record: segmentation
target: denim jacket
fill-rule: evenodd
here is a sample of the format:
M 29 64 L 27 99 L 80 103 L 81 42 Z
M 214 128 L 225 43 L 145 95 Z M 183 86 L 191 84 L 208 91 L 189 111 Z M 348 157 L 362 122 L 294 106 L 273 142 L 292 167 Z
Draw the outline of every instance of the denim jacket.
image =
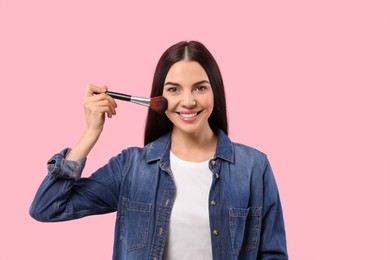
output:
M 164 247 L 167 241 L 167 234 L 170 216 L 175 199 L 175 186 L 170 167 L 170 133 L 141 148 L 134 147 L 123 150 L 120 154 L 110 159 L 108 163 L 87 178 L 80 178 L 86 160 L 76 162 L 63 159 L 69 150 L 68 148 L 53 156 L 48 163 L 48 174 L 40 186 L 30 208 L 30 215 L 38 221 L 51 222 L 75 219 L 91 215 L 117 211 L 113 256 L 114 260 L 143 259 L 163 259 Z M 216 155 L 208 162 L 213 178 L 209 194 L 209 217 L 213 259 L 227 260 L 232 259 L 288 259 L 287 254 L 285 231 L 282 210 L 277 187 L 271 167 L 265 154 L 247 146 L 234 143 L 221 131 L 219 131 Z

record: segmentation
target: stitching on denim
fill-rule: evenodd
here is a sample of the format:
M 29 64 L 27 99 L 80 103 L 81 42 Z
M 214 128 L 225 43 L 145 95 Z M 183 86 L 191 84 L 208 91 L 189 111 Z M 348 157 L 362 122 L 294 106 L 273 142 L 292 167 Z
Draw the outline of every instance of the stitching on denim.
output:
M 234 241 L 235 243 L 234 237 L 235 239 L 235 234 L 233 228 L 233 222 L 231 218 L 234 216 L 232 216 L 233 212 L 233 209 L 229 208 L 228 210 L 229 212 L 228 217 L 229 215 L 229 224 L 230 238 L 233 254 L 234 255 L 238 256 L 239 255 L 239 251 L 238 253 L 235 245 Z
M 55 200 L 56 201 L 58 201 L 53 204 L 54 215 L 56 215 L 60 212 L 59 205 L 59 201 L 58 203 L 59 198 L 63 197 L 63 196 L 65 193 L 66 187 L 67 187 L 69 182 L 68 180 L 64 180 L 64 181 L 60 190 L 60 192 Z
M 112 212 L 112 208 L 108 207 L 104 207 L 97 210 L 83 210 L 77 211 L 70 213 L 66 213 L 60 214 L 68 218 L 81 218 L 85 216 L 99 214 L 107 213 L 108 212 Z
M 143 248 L 147 246 L 149 232 L 152 204 L 139 202 L 131 201 L 127 198 L 123 197 L 122 200 L 122 204 L 119 227 L 120 239 L 124 244 L 127 248 L 127 251 L 131 251 Z M 140 238 L 140 243 L 136 243 L 132 245 L 129 245 L 125 235 L 126 233 L 127 224 L 129 220 L 127 214 L 128 211 L 142 213 L 147 214 L 147 217 L 145 225 L 146 226 L 145 231 L 141 234 Z M 137 210 L 137 205 L 141 206 L 147 209 L 143 210 L 139 207 Z
M 238 209 L 228 208 L 229 214 L 228 213 L 229 220 L 230 240 L 231 240 L 233 255 L 239 256 L 242 247 L 244 252 L 249 251 L 255 249 L 258 242 L 260 236 L 261 226 L 261 207 L 251 207 L 247 209 L 247 214 L 244 214 L 246 209 L 242 209 L 236 208 Z M 234 223 L 237 224 L 235 219 L 242 219 L 243 217 L 245 220 L 245 224 L 243 228 L 242 232 L 244 232 L 243 236 L 243 240 L 241 246 L 239 250 L 235 244 L 235 240 L 236 234 L 233 229 Z M 251 233 L 252 229 L 254 229 L 254 233 L 253 236 Z M 250 221 L 254 222 L 250 227 Z M 245 236 L 246 232 L 249 236 Z
M 132 150 L 130 149 L 125 150 L 127 151 L 127 156 L 125 160 L 125 165 L 121 173 L 123 175 L 121 176 L 125 176 L 128 173 L 130 166 Z
M 247 244 L 244 249 L 245 251 L 249 251 L 255 249 L 257 244 L 260 237 L 261 226 L 260 215 L 261 214 L 250 214 L 247 216 L 251 218 L 249 219 L 255 222 L 253 225 L 253 226 L 255 230 L 255 234 L 247 238 L 251 240 L 247 243 Z M 256 209 L 256 213 L 257 211 L 261 211 L 261 207 L 255 207 L 250 209 Z

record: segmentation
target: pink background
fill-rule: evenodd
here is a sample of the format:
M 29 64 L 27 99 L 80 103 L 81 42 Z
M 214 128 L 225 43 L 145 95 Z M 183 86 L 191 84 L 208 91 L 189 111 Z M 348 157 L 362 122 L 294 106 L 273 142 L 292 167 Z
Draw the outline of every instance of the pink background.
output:
M 85 88 L 88 83 L 100 85 L 106 84 L 113 90 L 144 96 L 149 95 L 153 72 L 158 59 L 165 49 L 178 41 L 195 39 L 204 42 L 219 62 L 226 86 L 231 139 L 253 146 L 268 154 L 277 179 L 283 204 L 290 258 L 300 260 L 329 260 L 390 259 L 390 52 L 390 2 L 377 0 L 265 1 L 192 1 L 104 1 L 0 0 L 0 69 L 2 125 L 1 129 L 0 232 L 0 259 L 64 260 L 69 259 L 111 259 L 115 214 L 96 216 L 70 222 L 51 224 L 37 222 L 28 216 L 28 208 L 40 183 L 46 175 L 46 161 L 56 152 L 75 143 L 83 131 L 84 123 L 82 103 Z M 103 135 L 90 155 L 85 177 L 125 147 L 142 145 L 146 108 L 118 101 L 118 115 L 107 122 Z

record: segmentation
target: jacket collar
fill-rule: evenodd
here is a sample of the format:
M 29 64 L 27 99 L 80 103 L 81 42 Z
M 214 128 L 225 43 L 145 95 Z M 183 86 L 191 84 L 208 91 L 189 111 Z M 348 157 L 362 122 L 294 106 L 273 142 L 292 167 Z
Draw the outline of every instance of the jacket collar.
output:
M 146 152 L 146 158 L 148 163 L 153 162 L 151 161 L 161 160 L 161 164 L 169 161 L 169 156 L 171 137 L 171 132 L 169 132 L 163 136 L 145 146 Z M 218 137 L 216 153 L 214 158 L 220 158 L 231 163 L 234 163 L 234 153 L 233 144 L 229 138 L 222 130 L 218 130 Z

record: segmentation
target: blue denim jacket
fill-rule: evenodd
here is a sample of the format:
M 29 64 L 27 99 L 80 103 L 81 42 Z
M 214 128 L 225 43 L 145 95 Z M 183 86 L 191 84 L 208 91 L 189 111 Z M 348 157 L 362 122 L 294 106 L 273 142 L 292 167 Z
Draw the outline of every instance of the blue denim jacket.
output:
M 163 259 L 164 247 L 166 243 L 171 211 L 175 200 L 175 185 L 171 174 L 169 152 L 171 135 L 167 134 L 142 148 L 129 148 L 112 158 L 106 165 L 99 169 L 88 178 L 80 178 L 85 162 L 68 161 L 64 159 L 68 148 L 52 157 L 48 163 L 48 174 L 39 188 L 30 209 L 30 215 L 37 220 L 47 222 L 62 221 L 80 218 L 88 215 L 99 214 L 117 211 L 113 259 Z M 208 163 L 213 176 L 209 194 L 209 217 L 213 259 L 227 260 L 232 259 L 287 259 L 286 238 L 282 210 L 277 187 L 270 164 L 264 154 L 252 148 L 232 142 L 223 132 L 219 130 L 216 154 Z

